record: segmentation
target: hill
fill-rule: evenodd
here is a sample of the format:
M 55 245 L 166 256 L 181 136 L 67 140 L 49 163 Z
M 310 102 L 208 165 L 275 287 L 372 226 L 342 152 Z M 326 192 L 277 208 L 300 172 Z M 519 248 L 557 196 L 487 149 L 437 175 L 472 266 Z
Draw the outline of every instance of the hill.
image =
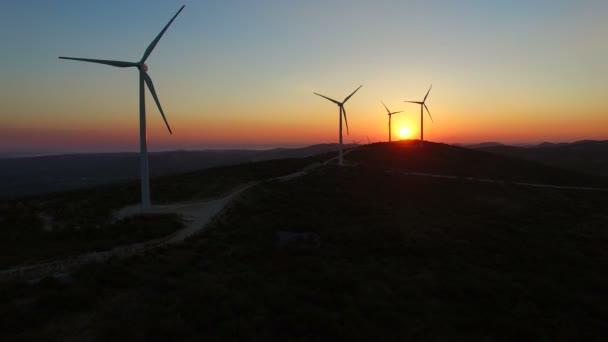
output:
M 101 154 L 70 154 L 33 157 L 0 159 L 0 178 L 4 180 L 0 184 L 0 198 L 4 198 L 76 189 L 102 184 L 116 183 L 139 178 L 139 153 L 103 153 Z M 175 174 L 213 167 L 274 159 L 293 158 L 302 158 L 338 150 L 337 144 L 320 144 L 301 148 L 261 150 L 221 150 L 157 152 L 149 154 L 149 160 L 151 176 L 159 176 Z
M 496 142 L 482 142 L 484 143 L 472 144 L 463 145 L 461 144 L 456 144 L 456 146 L 461 146 L 473 149 L 477 149 L 491 147 L 500 146 L 504 146 L 506 145 Z
M 482 146 L 472 147 L 483 151 L 540 162 L 544 164 L 577 171 L 588 174 L 592 174 L 608 176 L 608 140 L 598 141 L 585 140 L 572 143 L 543 143 L 536 146 L 529 147 L 501 146 Z
M 0 249 L 4 251 L 0 257 L 0 269 L 27 263 L 39 262 L 43 260 L 69 256 L 83 252 L 106 250 L 117 245 L 133 243 L 166 235 L 183 227 L 182 220 L 174 215 L 141 215 L 132 219 L 114 220 L 111 213 L 121 208 L 138 203 L 140 199 L 140 188 L 138 180 L 124 183 L 98 186 L 91 188 L 31 196 L 8 200 L 0 200 Z M 245 184 L 296 172 L 309 165 L 327 159 L 327 153 L 308 158 L 272 160 L 212 168 L 175 175 L 171 175 L 151 178 L 151 191 L 153 204 L 161 204 L 185 202 L 204 201 L 224 195 Z
M 485 149 L 475 150 L 451 145 L 426 142 L 423 148 L 419 147 L 417 141 L 401 141 L 395 144 L 376 144 L 362 147 L 352 156 L 352 160 L 364 162 L 381 167 L 387 167 L 410 171 L 422 172 L 470 177 L 548 184 L 576 186 L 603 186 L 608 184 L 608 178 L 554 167 L 538 162 L 511 156 L 505 156 L 487 152 Z
M 504 177 L 523 181 L 565 181 L 577 174 L 535 163 L 447 145 L 429 143 L 422 149 L 410 142 L 364 145 L 346 155 L 347 166 L 325 165 L 291 180 L 264 182 L 244 193 L 203 233 L 180 245 L 135 258 L 91 265 L 70 276 L 45 279 L 39 283 L 0 284 L 0 331 L 7 339 L 70 340 L 357 340 L 604 340 L 608 321 L 608 288 L 607 216 L 608 199 L 603 192 L 564 190 L 426 176 L 421 173 L 466 175 L 485 178 Z M 576 181 L 597 182 L 596 177 L 581 178 Z

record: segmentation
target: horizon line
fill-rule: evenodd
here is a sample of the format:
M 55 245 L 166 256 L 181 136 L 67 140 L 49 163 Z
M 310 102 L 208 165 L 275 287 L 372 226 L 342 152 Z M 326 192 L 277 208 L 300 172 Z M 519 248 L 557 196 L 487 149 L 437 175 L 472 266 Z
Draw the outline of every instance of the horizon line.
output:
M 229 151 L 240 150 L 263 151 L 278 149 L 292 149 L 303 148 L 318 145 L 339 145 L 335 142 L 319 142 L 317 143 L 297 143 L 275 144 L 216 144 L 196 146 L 190 146 L 170 148 L 155 148 L 149 149 L 149 153 L 161 153 L 185 151 L 185 152 L 208 151 Z M 68 151 L 37 151 L 29 150 L 0 151 L 0 159 L 12 159 L 34 157 L 87 154 L 107 154 L 130 153 L 138 153 L 139 151 L 135 149 L 89 149 L 91 150 Z M 465 146 L 485 144 L 498 144 L 506 146 L 525 147 L 525 146 L 532 147 L 547 143 L 552 144 L 569 144 L 586 141 L 590 142 L 597 141 L 608 141 L 608 139 L 582 139 L 571 141 L 561 141 L 557 142 L 551 141 L 506 143 L 499 141 L 467 142 L 453 142 L 449 143 L 445 142 L 425 140 L 425 142 L 445 144 L 459 146 Z M 392 142 L 407 141 L 419 141 L 419 139 L 401 139 Z M 388 141 L 372 141 L 372 143 L 388 143 Z M 355 145 L 355 143 L 351 142 L 344 145 Z M 367 143 L 359 143 L 359 145 L 364 145 Z

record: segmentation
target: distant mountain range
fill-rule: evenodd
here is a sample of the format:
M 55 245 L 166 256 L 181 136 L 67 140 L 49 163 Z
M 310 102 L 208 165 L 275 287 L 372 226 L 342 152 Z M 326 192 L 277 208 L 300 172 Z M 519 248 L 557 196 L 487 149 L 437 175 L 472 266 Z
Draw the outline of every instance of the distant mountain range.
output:
M 0 159 L 0 197 L 11 197 L 74 189 L 101 184 L 105 184 L 135 179 L 139 179 L 139 154 L 132 152 L 122 153 L 75 154 L 40 156 L 4 159 Z M 212 167 L 284 158 L 302 158 L 323 153 L 338 151 L 338 144 L 319 144 L 301 148 L 280 148 L 268 150 L 214 150 L 155 152 L 149 154 L 150 171 L 152 176 L 175 174 Z
M 597 141 L 593 140 L 584 140 L 571 143 L 552 143 L 546 142 L 533 146 L 529 146 L 525 147 L 504 145 L 496 142 L 491 142 L 469 145 L 464 146 L 468 148 L 490 152 L 496 154 L 540 162 L 544 164 L 577 171 L 589 174 L 608 176 L 608 140 Z

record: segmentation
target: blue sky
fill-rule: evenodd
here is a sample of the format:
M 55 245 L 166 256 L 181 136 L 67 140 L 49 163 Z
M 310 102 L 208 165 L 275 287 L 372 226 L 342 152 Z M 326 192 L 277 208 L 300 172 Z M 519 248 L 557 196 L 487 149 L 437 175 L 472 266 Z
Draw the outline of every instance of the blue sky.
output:
M 10 137 L 0 141 L 0 150 L 37 147 L 28 137 L 32 134 L 67 137 L 63 149 L 84 138 L 76 132 L 89 132 L 96 140 L 86 145 L 91 149 L 135 149 L 136 134 L 113 146 L 113 128 L 137 129 L 137 73 L 56 59 L 59 55 L 137 61 L 148 44 L 183 3 L 187 5 L 148 60 L 150 72 L 176 135 L 167 137 L 153 103 L 148 99 L 151 144 L 159 149 L 194 146 L 263 144 L 278 145 L 335 141 L 334 108 L 312 96 L 313 91 L 341 98 L 361 83 L 365 85 L 349 105 L 349 117 L 354 136 L 384 137 L 385 124 L 380 99 L 396 110 L 407 110 L 400 123 L 417 129 L 417 109 L 404 106 L 402 101 L 423 96 L 430 82 L 434 84 L 430 105 L 436 122 L 428 127 L 428 139 L 447 142 L 497 140 L 511 142 L 608 138 L 605 106 L 608 48 L 608 1 L 191 1 L 22 1 L 4 2 L 0 16 L 1 67 L 0 102 L 1 125 Z

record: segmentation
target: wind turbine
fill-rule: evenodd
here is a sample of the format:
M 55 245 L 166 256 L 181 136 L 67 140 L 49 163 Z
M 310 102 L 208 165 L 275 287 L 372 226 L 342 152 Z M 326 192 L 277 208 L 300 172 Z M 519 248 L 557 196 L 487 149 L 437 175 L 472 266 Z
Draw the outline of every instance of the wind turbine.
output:
M 67 57 L 58 57 L 62 59 L 81 61 L 108 65 L 121 68 L 134 67 L 139 70 L 139 96 L 140 118 L 140 163 L 141 185 L 141 193 L 142 209 L 150 209 L 149 174 L 147 148 L 146 114 L 145 111 L 145 84 L 150 92 L 171 135 L 172 133 L 171 129 L 167 121 L 155 90 L 152 80 L 148 74 L 148 67 L 145 62 L 165 32 L 185 6 L 184 4 L 151 43 L 144 52 L 143 56 L 139 62 L 131 62 Z
M 383 105 L 387 111 L 389 120 L 388 126 L 389 136 L 389 144 L 392 140 L 391 122 L 391 119 L 392 115 L 403 112 L 403 111 L 394 112 L 390 112 L 390 111 L 385 104 L 381 101 Z
M 342 130 L 342 115 L 344 116 L 345 124 L 346 122 L 347 135 L 349 135 L 349 132 L 347 119 L 346 112 L 344 108 L 344 104 L 363 86 L 361 84 L 358 88 L 349 95 L 341 102 L 335 100 L 323 95 L 314 92 L 314 94 L 324 98 L 338 105 L 340 111 L 339 116 L 339 165 L 342 166 L 343 164 L 343 154 L 342 145 L 343 141 Z
M 423 144 L 423 108 L 426 109 L 428 114 L 431 119 L 432 123 L 434 121 L 433 120 L 429 110 L 425 103 L 426 100 L 429 94 L 432 87 L 432 85 L 431 85 L 424 98 L 422 102 L 412 101 L 405 101 L 403 102 L 414 103 L 419 104 L 421 109 L 421 114 L 420 135 L 421 133 L 420 142 L 420 146 L 424 145 Z

